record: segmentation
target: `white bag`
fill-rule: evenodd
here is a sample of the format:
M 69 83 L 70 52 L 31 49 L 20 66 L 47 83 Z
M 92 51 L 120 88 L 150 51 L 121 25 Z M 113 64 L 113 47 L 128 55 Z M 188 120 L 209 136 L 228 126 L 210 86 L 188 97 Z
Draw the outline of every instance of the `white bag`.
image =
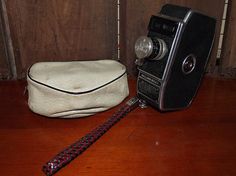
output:
M 98 61 L 83 61 L 61 62 L 40 62 L 33 65 L 28 71 L 27 77 L 29 98 L 28 101 L 29 108 L 34 112 L 45 116 L 52 117 L 70 118 L 88 116 L 106 110 L 119 104 L 127 97 L 129 93 L 126 70 L 125 66 L 118 62 L 113 60 L 100 60 Z

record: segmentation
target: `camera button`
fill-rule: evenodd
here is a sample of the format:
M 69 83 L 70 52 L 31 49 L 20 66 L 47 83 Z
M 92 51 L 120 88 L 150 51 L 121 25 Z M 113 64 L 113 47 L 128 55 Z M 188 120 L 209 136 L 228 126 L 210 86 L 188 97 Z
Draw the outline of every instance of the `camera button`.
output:
M 184 60 L 182 64 L 182 72 L 187 75 L 188 74 L 189 74 L 194 70 L 196 63 L 196 57 L 192 54 L 191 54 L 187 56 Z

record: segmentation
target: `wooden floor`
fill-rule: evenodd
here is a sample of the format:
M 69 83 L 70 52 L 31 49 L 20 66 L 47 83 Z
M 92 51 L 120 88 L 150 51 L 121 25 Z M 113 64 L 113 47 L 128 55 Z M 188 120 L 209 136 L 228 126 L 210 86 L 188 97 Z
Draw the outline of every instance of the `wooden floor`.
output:
M 236 80 L 222 80 L 214 78 L 205 78 L 196 98 L 191 107 L 185 110 L 175 112 L 161 113 L 150 107 L 146 109 L 136 109 L 123 119 L 80 156 L 55 175 L 61 176 L 178 176 L 236 176 Z M 34 114 L 28 109 L 27 102 L 27 97 L 24 95 L 25 81 L 14 81 L 12 82 L 0 82 L 0 93 L 1 97 L 0 108 L 0 175 L 7 176 L 39 176 L 44 175 L 41 170 L 42 165 L 60 151 L 83 136 L 98 125 L 103 122 L 116 111 L 118 107 L 114 108 L 110 110 L 90 117 L 79 119 L 53 119 L 47 118 Z M 131 96 L 135 94 L 135 80 L 130 80 Z

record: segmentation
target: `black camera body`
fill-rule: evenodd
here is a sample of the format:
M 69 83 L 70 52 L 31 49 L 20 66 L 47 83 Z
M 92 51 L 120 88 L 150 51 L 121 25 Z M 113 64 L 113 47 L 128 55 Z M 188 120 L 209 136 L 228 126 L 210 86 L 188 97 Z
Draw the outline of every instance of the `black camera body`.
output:
M 189 8 L 167 4 L 162 7 L 160 13 L 156 16 L 152 16 L 149 23 L 147 36 L 142 36 L 138 38 L 135 44 L 135 51 L 137 58 L 136 63 L 138 66 L 139 73 L 137 83 L 137 93 L 140 99 L 144 100 L 149 104 L 162 111 L 175 110 L 188 107 L 196 94 L 206 68 L 207 63 L 213 43 L 214 39 L 216 20 L 193 10 Z

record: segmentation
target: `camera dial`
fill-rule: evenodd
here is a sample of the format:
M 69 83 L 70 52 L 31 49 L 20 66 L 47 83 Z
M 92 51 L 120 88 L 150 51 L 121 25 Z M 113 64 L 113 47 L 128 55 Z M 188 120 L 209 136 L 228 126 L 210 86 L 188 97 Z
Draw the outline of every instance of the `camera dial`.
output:
M 168 51 L 167 46 L 164 40 L 163 40 L 159 38 L 152 38 L 144 36 L 140 36 L 136 41 L 135 46 L 135 53 L 138 59 L 138 60 L 142 60 L 146 58 L 150 59 L 151 60 L 159 60 L 163 58 L 167 52 Z

